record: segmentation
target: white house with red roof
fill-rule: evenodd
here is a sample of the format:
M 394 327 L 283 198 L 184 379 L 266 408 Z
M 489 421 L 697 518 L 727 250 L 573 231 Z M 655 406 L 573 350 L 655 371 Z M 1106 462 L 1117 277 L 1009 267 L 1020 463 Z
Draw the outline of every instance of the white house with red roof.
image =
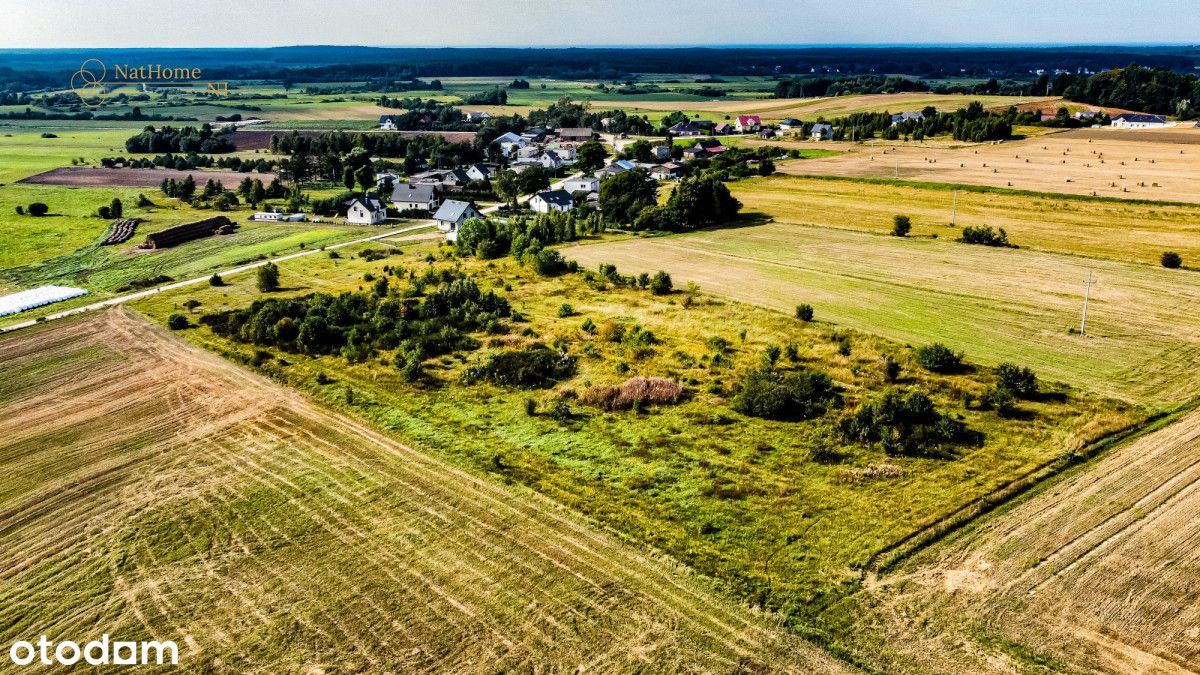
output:
M 752 133 L 758 131 L 762 125 L 760 116 L 756 115 L 738 115 L 735 121 L 735 126 L 739 133 Z

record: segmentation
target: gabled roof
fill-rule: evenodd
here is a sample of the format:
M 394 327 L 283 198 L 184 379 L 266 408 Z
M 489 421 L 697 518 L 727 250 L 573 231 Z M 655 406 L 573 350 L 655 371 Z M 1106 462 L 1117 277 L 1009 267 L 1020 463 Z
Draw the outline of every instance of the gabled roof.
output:
M 492 143 L 512 143 L 520 141 L 522 137 L 512 132 L 506 132 L 493 140 Z
M 448 171 L 444 180 L 454 179 L 460 182 L 469 182 L 471 179 L 464 170 L 455 168 Z
M 550 204 L 558 206 L 574 206 L 572 194 L 562 189 L 539 192 L 535 196 Z
M 473 203 L 457 200 L 446 200 L 441 205 L 433 217 L 435 220 L 444 221 L 457 222 L 469 209 L 478 212 Z
M 591 138 L 593 131 L 590 127 L 586 127 L 582 128 L 560 128 L 557 134 L 561 137 L 567 136 L 572 137 L 584 137 Z
M 355 197 L 344 202 L 344 206 L 351 207 L 356 203 L 362 204 L 368 211 L 375 212 L 386 209 L 385 205 L 378 199 L 370 197 Z
M 799 120 L 794 118 L 787 118 L 780 120 L 779 125 L 799 126 L 803 123 Z
M 716 139 L 705 139 L 697 141 L 698 146 L 706 150 L 713 150 L 717 148 L 722 148 L 722 143 Z
M 393 192 L 391 197 L 393 202 L 428 202 L 432 200 L 438 192 L 438 188 L 436 184 L 428 183 L 405 183 L 394 184 Z
M 669 128 L 672 133 L 691 132 L 698 132 L 699 128 L 689 121 L 684 121 L 676 124 Z
M 380 124 L 382 124 L 386 121 L 390 120 L 394 123 L 398 117 L 397 115 L 381 115 L 379 119 Z
M 812 130 L 813 132 L 824 131 L 828 131 L 832 132 L 833 128 L 831 124 L 818 123 L 813 125 Z
M 742 125 L 751 124 L 761 124 L 761 120 L 760 116 L 756 115 L 738 115 L 737 118 L 737 122 Z
M 476 163 L 471 166 L 484 175 L 487 176 L 491 175 L 492 169 L 486 165 L 481 163 Z

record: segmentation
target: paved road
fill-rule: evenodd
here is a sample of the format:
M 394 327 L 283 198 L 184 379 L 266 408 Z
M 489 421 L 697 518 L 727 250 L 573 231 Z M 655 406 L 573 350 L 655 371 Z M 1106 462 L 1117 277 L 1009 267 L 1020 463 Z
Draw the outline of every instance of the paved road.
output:
M 207 283 L 211 275 L 202 276 L 153 288 L 118 296 L 94 303 L 47 315 L 42 321 L 30 320 L 0 329 L 0 334 L 77 314 L 104 308 L 153 295 L 160 292 L 202 283 Z M 421 224 L 319 248 L 310 249 L 217 272 L 223 277 L 249 271 L 270 263 L 277 263 L 321 252 L 395 236 L 409 232 L 430 227 L 430 222 Z

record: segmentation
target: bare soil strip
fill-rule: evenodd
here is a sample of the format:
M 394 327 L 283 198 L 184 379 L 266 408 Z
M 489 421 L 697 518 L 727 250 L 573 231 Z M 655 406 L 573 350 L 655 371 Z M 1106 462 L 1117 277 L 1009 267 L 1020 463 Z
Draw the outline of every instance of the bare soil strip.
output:
M 158 187 L 164 179 L 182 180 L 190 174 L 196 182 L 202 184 L 210 179 L 220 182 L 228 189 L 235 189 L 242 180 L 246 178 L 262 180 L 265 184 L 274 178 L 274 174 L 247 172 L 166 169 L 61 167 L 25 178 L 18 182 L 35 184 L 81 186 Z

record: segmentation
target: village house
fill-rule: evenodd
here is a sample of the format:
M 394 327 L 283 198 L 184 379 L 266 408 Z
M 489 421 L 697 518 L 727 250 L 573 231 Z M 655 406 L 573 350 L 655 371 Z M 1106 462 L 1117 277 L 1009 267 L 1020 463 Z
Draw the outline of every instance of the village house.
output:
M 447 234 L 447 240 L 452 242 L 457 240 L 457 233 L 462 224 L 467 220 L 475 218 L 483 218 L 482 214 L 473 202 L 469 202 L 457 200 L 445 200 L 433 216 L 438 229 Z
M 539 162 L 543 168 L 549 171 L 555 171 L 563 166 L 563 160 L 556 150 L 546 150 L 539 158 Z
M 713 130 L 713 133 L 719 135 L 727 135 L 733 132 L 733 126 L 726 122 L 721 122 L 716 125 Z
M 682 166 L 672 162 L 654 166 L 650 170 L 650 176 L 657 180 L 676 180 L 682 176 Z
M 535 212 L 542 213 L 548 213 L 552 211 L 566 212 L 571 211 L 574 207 L 574 202 L 572 193 L 562 189 L 557 190 L 544 191 L 536 194 L 529 200 L 529 208 Z
M 464 112 L 464 117 L 469 122 L 480 123 L 492 118 L 490 114 L 484 111 L 473 111 L 471 112 Z
M 727 150 L 718 139 L 704 139 L 697 142 L 695 148 L 700 151 L 699 156 L 715 156 Z
M 398 126 L 397 121 L 399 116 L 393 115 L 382 115 L 379 120 L 379 125 L 381 130 L 397 130 Z
M 480 163 L 476 163 L 468 167 L 466 171 L 467 176 L 472 180 L 490 180 L 495 172 L 492 166 Z
M 803 121 L 793 118 L 786 118 L 782 120 L 781 119 L 778 125 L 781 130 L 789 131 L 796 130 L 802 130 L 803 126 Z
M 512 132 L 506 132 L 492 141 L 493 144 L 498 146 L 502 155 L 509 157 L 513 156 L 516 151 L 526 146 L 528 142 L 520 136 Z
M 735 127 L 739 133 L 752 133 L 758 131 L 762 125 L 760 116 L 756 115 L 738 115 L 735 120 Z
M 563 184 L 566 191 L 572 194 L 579 192 L 588 192 L 597 191 L 599 188 L 600 179 L 595 177 L 578 177 L 567 179 Z
M 653 148 L 655 159 L 659 161 L 665 161 L 670 159 L 671 155 L 671 150 L 670 146 L 660 145 Z
M 905 113 L 896 114 L 891 116 L 891 123 L 893 126 L 911 120 L 923 120 L 925 115 L 921 112 L 903 112 Z
M 344 204 L 347 208 L 346 223 L 372 225 L 383 223 L 387 217 L 386 207 L 380 200 L 370 197 L 348 199 Z
M 1125 113 L 1112 118 L 1111 126 L 1114 128 L 1133 129 L 1161 128 L 1168 126 L 1167 118 L 1162 115 L 1139 114 Z
M 814 141 L 831 140 L 833 135 L 833 127 L 829 124 L 814 124 L 811 131 L 811 139 Z
M 697 136 L 702 135 L 702 130 L 690 121 L 686 121 L 675 124 L 667 130 L 674 136 L 678 137 Z
M 597 175 L 603 180 L 605 177 L 625 172 L 631 170 L 636 169 L 637 165 L 633 162 L 628 160 L 616 160 L 605 167 L 597 171 Z
M 440 202 L 440 190 L 438 185 L 429 183 L 406 183 L 394 184 L 391 200 L 395 209 L 402 212 L 407 211 L 425 211 L 434 212 Z
M 560 140 L 566 142 L 585 142 L 593 139 L 593 130 L 590 128 L 560 128 L 557 135 Z

